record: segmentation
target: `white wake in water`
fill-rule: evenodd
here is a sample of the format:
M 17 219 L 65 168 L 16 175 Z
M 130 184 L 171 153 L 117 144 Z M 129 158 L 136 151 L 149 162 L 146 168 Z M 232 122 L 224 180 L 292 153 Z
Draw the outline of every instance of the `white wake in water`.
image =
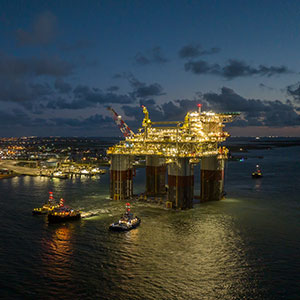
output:
M 89 218 L 95 216 L 97 216 L 101 214 L 108 214 L 109 212 L 109 210 L 105 209 L 100 209 L 96 210 L 91 210 L 86 212 L 82 212 L 81 215 L 82 218 Z

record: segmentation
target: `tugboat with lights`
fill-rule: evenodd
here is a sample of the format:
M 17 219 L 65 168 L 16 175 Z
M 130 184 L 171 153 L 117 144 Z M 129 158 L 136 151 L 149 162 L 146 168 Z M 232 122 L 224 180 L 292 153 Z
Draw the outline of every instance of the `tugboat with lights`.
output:
M 33 215 L 38 215 L 47 214 L 55 209 L 60 207 L 61 206 L 57 203 L 56 202 L 53 197 L 53 192 L 50 191 L 49 193 L 49 197 L 48 202 L 44 204 L 41 208 L 34 208 L 32 212 Z
M 259 178 L 263 177 L 262 173 L 260 169 L 259 165 L 256 165 L 256 169 L 252 174 L 252 178 Z
M 51 223 L 55 223 L 69 221 L 77 220 L 81 218 L 81 213 L 79 210 L 75 210 L 69 207 L 64 205 L 64 199 L 61 198 L 60 200 L 59 207 L 54 209 L 50 212 L 48 214 L 48 222 Z
M 130 211 L 130 203 L 126 203 L 126 212 L 122 215 L 120 220 L 118 222 L 112 223 L 109 227 L 110 230 L 119 231 L 127 231 L 137 227 L 140 224 L 141 220 L 140 218 L 136 216 L 134 218 L 133 215 Z

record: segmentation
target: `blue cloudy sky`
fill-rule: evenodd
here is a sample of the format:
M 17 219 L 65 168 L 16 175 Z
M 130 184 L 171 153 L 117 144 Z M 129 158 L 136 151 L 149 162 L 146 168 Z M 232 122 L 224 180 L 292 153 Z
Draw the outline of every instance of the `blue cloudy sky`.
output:
M 48 135 L 73 136 L 108 136 L 120 134 L 106 108 L 111 105 L 135 131 L 143 117 L 141 105 L 146 105 L 153 120 L 182 120 L 187 111 L 196 109 L 196 103 L 202 103 L 205 110 L 242 112 L 241 118 L 227 129 L 234 135 L 283 135 L 300 136 L 300 1 L 241 1 L 149 1 L 54 1 L 27 1 L 1 0 L 0 8 L 0 136 Z

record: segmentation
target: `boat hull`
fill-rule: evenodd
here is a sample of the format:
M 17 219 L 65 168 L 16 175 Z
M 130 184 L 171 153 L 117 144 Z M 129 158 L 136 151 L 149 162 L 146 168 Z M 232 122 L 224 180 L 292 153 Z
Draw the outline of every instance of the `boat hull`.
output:
M 256 174 L 252 174 L 252 178 L 262 178 L 262 175 Z
M 59 176 L 52 176 L 52 178 L 64 179 L 68 179 L 68 175 L 63 175 Z
M 141 221 L 138 217 L 138 221 L 136 223 L 129 225 L 122 224 L 116 223 L 111 224 L 109 227 L 110 230 L 115 231 L 128 231 L 135 228 L 139 226 L 141 222 Z
M 51 223 L 57 223 L 73 221 L 81 219 L 81 215 L 79 214 L 72 216 L 63 216 L 48 214 L 48 222 Z
M 44 215 L 48 213 L 48 211 L 46 210 L 33 210 L 32 213 L 32 215 Z

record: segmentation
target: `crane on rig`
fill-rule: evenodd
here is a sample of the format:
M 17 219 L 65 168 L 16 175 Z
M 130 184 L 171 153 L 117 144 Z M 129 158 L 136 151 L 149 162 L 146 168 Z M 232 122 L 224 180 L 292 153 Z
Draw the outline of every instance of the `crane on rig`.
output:
M 109 107 L 106 108 L 110 111 L 111 111 L 113 118 L 116 124 L 117 125 L 124 136 L 126 138 L 133 138 L 135 134 L 134 133 L 124 121 L 123 121 L 121 116 L 117 114 L 115 110 L 113 108 Z

